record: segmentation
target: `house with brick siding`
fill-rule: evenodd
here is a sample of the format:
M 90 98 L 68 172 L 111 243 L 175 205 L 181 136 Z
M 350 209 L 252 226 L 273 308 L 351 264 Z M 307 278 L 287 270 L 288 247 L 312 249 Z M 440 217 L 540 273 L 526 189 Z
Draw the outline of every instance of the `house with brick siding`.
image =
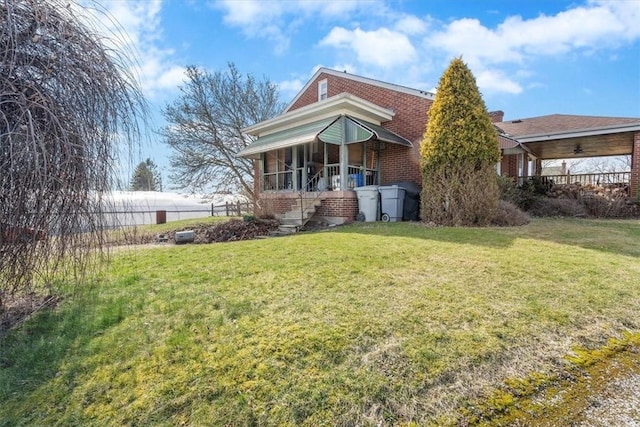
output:
M 357 190 L 361 186 L 411 183 L 421 187 L 420 146 L 426 127 L 429 109 L 436 96 L 432 93 L 321 67 L 279 116 L 247 127 L 244 132 L 256 138 L 254 142 L 239 152 L 239 156 L 254 159 L 255 186 L 261 202 L 285 223 L 298 226 L 312 218 L 338 224 L 355 220 L 359 214 Z M 598 145 L 598 141 L 608 135 L 604 130 L 630 135 L 635 145 L 633 178 L 637 189 L 640 152 L 640 119 L 604 122 L 580 122 L 581 126 L 595 125 L 601 131 L 564 133 L 570 120 L 565 120 L 565 127 L 561 124 L 563 117 L 553 117 L 504 122 L 502 111 L 489 113 L 496 128 L 496 140 L 503 156 L 496 168 L 499 173 L 523 179 L 540 173 L 540 161 L 549 158 L 547 153 L 564 154 L 571 145 L 583 147 L 585 153 Z M 621 145 L 613 151 L 617 154 L 631 152 L 628 141 L 616 141 Z M 557 152 L 549 149 L 556 144 L 565 147 Z

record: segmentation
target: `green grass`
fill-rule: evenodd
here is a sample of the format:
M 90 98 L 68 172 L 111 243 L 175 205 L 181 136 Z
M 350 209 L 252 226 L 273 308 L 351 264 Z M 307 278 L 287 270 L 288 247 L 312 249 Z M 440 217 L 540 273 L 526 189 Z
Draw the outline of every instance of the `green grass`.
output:
M 640 280 L 640 221 L 607 221 L 539 219 L 524 227 L 479 229 L 430 228 L 415 224 L 361 224 L 283 238 L 208 245 L 190 245 L 116 253 L 106 271 L 81 290 L 69 295 L 57 310 L 40 313 L 0 341 L 0 425 L 374 425 L 441 424 L 456 421 L 465 402 L 479 397 L 505 380 L 562 369 L 571 350 L 577 346 L 596 347 L 625 331 L 639 332 Z

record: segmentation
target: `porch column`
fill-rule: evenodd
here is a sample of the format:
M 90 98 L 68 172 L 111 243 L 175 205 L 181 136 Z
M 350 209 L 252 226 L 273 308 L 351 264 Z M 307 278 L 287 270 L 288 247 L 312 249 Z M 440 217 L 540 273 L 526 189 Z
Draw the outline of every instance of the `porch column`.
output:
M 635 198 L 640 199 L 640 131 L 636 131 L 634 137 L 633 148 L 631 160 L 631 171 L 630 176 L 629 195 L 631 198 Z
M 298 188 L 302 188 L 302 183 L 298 184 L 298 173 L 297 175 L 298 168 L 302 166 L 298 164 L 298 152 L 299 146 L 293 146 L 292 149 L 292 157 L 291 174 L 292 174 L 291 178 L 292 184 L 291 186 L 293 190 L 297 190 Z
M 302 182 L 300 183 L 300 187 L 302 191 L 306 191 L 310 190 L 307 187 L 308 181 L 311 177 L 308 174 L 308 153 L 310 150 L 309 144 L 305 144 L 305 145 L 301 147 L 299 145 L 298 150 L 303 149 L 303 165 L 299 165 L 302 169 Z
M 344 190 L 347 188 L 348 168 L 348 146 L 343 143 L 340 147 L 340 190 Z

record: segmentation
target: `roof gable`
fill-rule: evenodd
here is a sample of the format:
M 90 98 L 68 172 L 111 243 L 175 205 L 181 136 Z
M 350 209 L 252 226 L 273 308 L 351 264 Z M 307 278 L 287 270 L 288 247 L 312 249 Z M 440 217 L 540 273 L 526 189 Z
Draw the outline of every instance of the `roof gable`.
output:
M 316 72 L 287 106 L 284 111 L 285 113 L 289 111 L 306 91 L 315 84 L 322 79 L 320 77 L 324 75 L 332 76 L 357 82 L 375 86 L 381 88 L 415 96 L 430 100 L 435 100 L 435 94 L 426 91 L 386 82 L 374 79 L 348 73 L 345 71 L 341 72 L 327 68 L 321 67 Z
M 393 111 L 383 108 L 370 102 L 347 93 L 341 94 L 313 104 L 287 112 L 268 120 L 253 125 L 243 129 L 243 132 L 255 136 L 262 136 L 294 126 L 316 121 L 328 117 L 334 117 L 338 114 L 348 114 L 352 116 L 366 120 L 375 124 L 379 124 L 391 120 L 394 115 Z

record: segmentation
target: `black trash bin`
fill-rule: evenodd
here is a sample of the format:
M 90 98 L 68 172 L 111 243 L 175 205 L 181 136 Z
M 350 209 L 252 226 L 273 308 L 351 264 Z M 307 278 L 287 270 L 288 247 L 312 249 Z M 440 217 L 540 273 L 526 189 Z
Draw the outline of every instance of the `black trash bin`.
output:
M 421 187 L 413 182 L 400 182 L 393 184 L 404 189 L 403 215 L 401 219 L 411 221 L 419 221 L 419 215 L 420 201 Z

